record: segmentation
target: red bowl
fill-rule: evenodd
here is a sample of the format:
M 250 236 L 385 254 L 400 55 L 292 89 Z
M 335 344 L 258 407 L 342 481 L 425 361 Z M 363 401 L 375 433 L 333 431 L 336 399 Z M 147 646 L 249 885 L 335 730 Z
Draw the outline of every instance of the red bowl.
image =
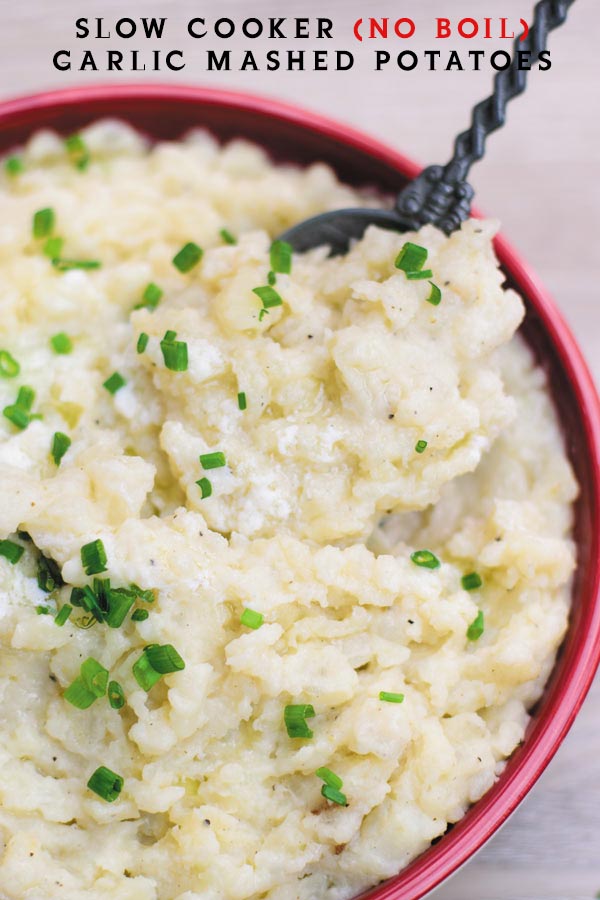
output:
M 563 740 L 588 691 L 600 658 L 600 605 L 599 601 L 600 553 L 600 406 L 592 379 L 575 340 L 547 292 L 510 245 L 500 236 L 495 246 L 508 282 L 525 298 L 527 310 L 523 331 L 546 373 L 581 490 L 577 504 L 575 534 L 578 550 L 578 566 L 574 584 L 570 627 L 545 693 L 535 710 L 523 744 L 514 752 L 498 782 L 446 835 L 398 875 L 363 896 L 372 900 L 418 900 L 456 870 L 502 825 L 538 779 Z M 371 185 L 386 193 L 395 193 L 420 169 L 415 163 L 364 134 L 317 115 L 269 99 L 193 87 L 138 85 L 70 89 L 0 103 L 0 151 L 5 151 L 26 140 L 33 131 L 46 126 L 67 134 L 103 116 L 120 117 L 155 138 L 176 138 L 192 126 L 208 127 L 222 141 L 242 135 L 265 146 L 276 159 L 305 164 L 320 160 L 329 163 L 343 180 L 353 185 Z

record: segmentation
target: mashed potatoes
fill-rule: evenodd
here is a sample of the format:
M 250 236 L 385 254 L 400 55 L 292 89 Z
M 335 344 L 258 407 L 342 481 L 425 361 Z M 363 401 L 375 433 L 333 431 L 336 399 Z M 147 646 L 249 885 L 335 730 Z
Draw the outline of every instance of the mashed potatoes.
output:
M 24 151 L 22 171 L 3 177 L 0 222 L 0 404 L 7 411 L 0 425 L 0 676 L 3 721 L 0 727 L 0 894 L 12 900 L 210 900 L 348 898 L 400 870 L 488 789 L 525 733 L 530 705 L 539 697 L 566 627 L 574 550 L 569 530 L 576 488 L 541 371 L 515 332 L 523 315 L 520 298 L 504 288 L 491 245 L 494 224 L 471 221 L 449 239 L 431 228 L 407 237 L 371 228 L 345 258 L 328 259 L 325 249 L 294 257 L 290 272 L 271 274 L 270 242 L 284 227 L 318 211 L 365 202 L 319 164 L 304 171 L 273 166 L 259 149 L 237 141 L 221 149 L 204 134 L 150 149 L 125 126 L 101 122 L 68 151 L 56 135 L 38 134 Z M 81 709 L 64 695 L 91 658 L 114 684 Z M 159 672 L 150 688 L 135 668 L 155 644 L 174 647 L 186 667 Z M 427 249 L 431 279 L 412 280 L 393 264 L 407 239 Z M 102 765 L 123 781 L 113 797 L 88 789 L 89 778 Z M 304 704 L 310 737 L 290 737 L 284 719 L 285 707 Z M 119 628 L 105 622 L 113 597 L 131 604 Z M 189 268 L 171 260 L 190 241 L 205 251 Z M 432 280 L 443 292 L 439 306 L 429 303 Z M 74 607 L 64 625 L 54 619 L 66 603 Z M 45 208 L 48 212 L 32 235 L 32 217 Z

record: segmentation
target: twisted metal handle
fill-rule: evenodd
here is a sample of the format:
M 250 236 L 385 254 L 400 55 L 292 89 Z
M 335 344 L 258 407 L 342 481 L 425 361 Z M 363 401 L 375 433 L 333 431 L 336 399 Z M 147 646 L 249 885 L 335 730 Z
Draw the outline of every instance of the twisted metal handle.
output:
M 473 190 L 466 180 L 471 166 L 483 156 L 487 137 L 505 123 L 507 103 L 524 92 L 527 81 L 527 70 L 518 68 L 518 52 L 530 53 L 535 57 L 546 50 L 549 32 L 563 24 L 573 0 L 541 0 L 535 6 L 533 23 L 526 38 L 515 39 L 511 65 L 495 75 L 493 94 L 474 107 L 471 126 L 457 137 L 452 158 L 446 166 L 430 166 L 401 192 L 396 203 L 396 209 L 408 230 L 416 230 L 425 224 L 433 223 L 448 234 L 457 229 L 470 213 Z

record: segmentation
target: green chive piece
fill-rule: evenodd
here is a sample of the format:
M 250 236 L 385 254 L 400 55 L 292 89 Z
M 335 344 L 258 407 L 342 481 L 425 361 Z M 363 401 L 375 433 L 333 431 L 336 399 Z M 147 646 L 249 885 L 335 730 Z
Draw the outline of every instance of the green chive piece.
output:
M 33 217 L 32 230 L 34 238 L 39 239 L 50 236 L 53 230 L 55 222 L 55 214 L 53 208 L 44 208 L 35 212 Z
M 412 553 L 410 558 L 417 566 L 433 569 L 439 568 L 441 564 L 438 558 L 429 550 L 419 550 Z
M 73 587 L 71 593 L 70 600 L 70 604 L 74 607 L 78 607 L 78 608 L 83 606 L 84 589 L 76 587 Z
M 428 255 L 427 249 L 412 242 L 406 242 L 403 246 L 395 261 L 395 267 L 407 273 L 421 271 Z
M 70 447 L 71 445 L 71 439 L 65 434 L 61 432 L 56 432 L 53 437 L 51 453 L 56 466 L 60 466 L 62 459 Z
M 106 695 L 109 674 L 108 670 L 92 657 L 89 657 L 81 666 L 80 675 L 83 682 L 88 691 L 98 698 Z
M 188 370 L 188 346 L 186 342 L 171 340 L 167 340 L 165 335 L 165 339 L 160 342 L 160 346 L 166 368 L 172 371 L 181 372 Z M 166 333 L 171 335 L 171 332 Z
M 65 355 L 72 353 L 73 346 L 71 338 L 65 332 L 60 332 L 52 337 L 50 341 L 52 348 L 56 354 Z
M 142 297 L 142 301 L 134 307 L 135 309 L 146 308 L 153 310 L 157 307 L 160 301 L 163 296 L 164 292 L 159 286 L 152 282 L 145 287 Z
M 43 605 L 39 605 L 37 606 L 36 607 L 36 611 L 38 615 L 50 615 L 51 611 L 49 607 L 41 606 Z
M 163 342 L 166 343 L 173 343 L 175 340 L 177 336 L 177 332 L 171 330 L 167 330 L 163 338 Z
M 139 336 L 136 347 L 138 355 L 144 353 L 148 345 L 149 339 L 149 335 L 143 331 Z
M 106 571 L 107 556 L 102 540 L 97 539 L 81 547 L 80 555 L 85 574 L 89 576 L 98 574 Z
M 20 372 L 20 365 L 8 351 L 4 350 L 0 350 L 0 377 L 11 378 L 18 376 Z
M 149 603 L 153 603 L 155 599 L 155 595 L 152 589 L 146 590 L 140 589 L 137 585 L 133 584 L 130 587 L 130 591 L 134 594 L 136 598 L 144 602 Z
M 269 309 L 282 305 L 283 301 L 278 292 L 270 285 L 254 288 L 252 292 L 259 297 L 263 304 L 263 308 L 261 311 L 264 315 Z
M 96 694 L 89 690 L 81 677 L 77 677 L 68 688 L 64 691 L 63 696 L 65 700 L 77 708 L 83 710 L 88 708 L 95 702 L 97 698 Z
M 484 632 L 484 614 L 482 610 L 479 610 L 475 619 L 469 626 L 467 630 L 467 637 L 469 641 L 475 641 L 479 639 Z
M 185 668 L 185 663 L 179 654 L 171 644 L 159 645 L 154 644 L 145 648 L 145 654 L 150 664 L 155 671 L 162 675 L 184 670 Z
M 148 610 L 140 608 L 141 609 L 136 609 L 133 613 L 131 617 L 133 621 L 144 621 L 149 618 L 149 614 Z
M 3 409 L 3 414 L 13 425 L 21 430 L 23 430 L 27 428 L 30 422 L 30 414 L 24 409 L 16 404 L 14 405 L 9 405 Z
M 55 617 L 55 624 L 60 627 L 64 626 L 73 611 L 73 607 L 69 604 L 65 603 L 60 609 Z
M 415 450 L 418 454 L 422 454 L 428 446 L 428 442 L 425 440 L 418 440 L 415 446 Z
M 396 693 L 381 691 L 379 694 L 379 700 L 392 703 L 402 703 L 404 700 L 404 694 L 400 693 Z
M 95 593 L 88 585 L 83 590 L 81 600 L 81 605 L 87 612 L 91 613 L 95 620 L 100 622 L 104 622 L 104 612 Z
M 203 250 L 196 244 L 192 242 L 187 242 L 181 249 L 172 259 L 172 263 L 180 272 L 185 274 L 193 269 L 200 261 L 203 255 Z
M 8 539 L 0 540 L 0 556 L 5 558 L 13 565 L 19 561 L 23 555 L 25 548 L 21 545 L 14 542 Z
M 242 411 L 247 410 L 247 400 L 245 392 L 239 392 L 237 396 L 238 404 L 238 408 Z
M 64 243 L 64 239 L 60 237 L 49 237 L 43 247 L 43 253 L 51 260 L 58 260 L 61 256 Z
M 324 781 L 326 785 L 339 791 L 343 787 L 343 783 L 342 779 L 327 767 L 320 767 L 315 773 L 317 777 Z
M 441 303 L 442 295 L 440 288 L 432 282 L 430 280 L 431 290 L 430 295 L 426 299 L 431 305 L 437 306 Z
M 125 697 L 123 689 L 117 681 L 111 680 L 108 685 L 108 698 L 110 705 L 113 709 L 121 709 L 125 703 Z
M 268 285 L 272 287 L 276 284 L 277 278 L 276 279 L 276 274 L 274 271 L 270 270 L 268 273 L 267 280 Z
M 291 704 L 284 707 L 284 721 L 289 738 L 309 739 L 313 737 L 313 732 L 308 726 L 305 719 L 315 717 L 315 710 L 311 704 Z
M 237 240 L 233 234 L 226 228 L 222 228 L 219 233 L 223 241 L 229 245 L 233 245 L 237 244 Z
M 138 684 L 144 691 L 148 692 L 161 678 L 161 674 L 154 669 L 144 651 L 138 660 L 134 664 L 132 670 L 135 678 Z
M 6 174 L 10 177 L 14 177 L 22 173 L 25 169 L 23 161 L 21 157 L 16 155 L 7 158 L 4 163 L 4 167 Z
M 97 269 L 101 267 L 101 262 L 96 260 L 79 260 L 59 258 L 55 259 L 52 259 L 52 265 L 59 271 L 65 271 L 78 269 L 87 270 Z
M 126 380 L 119 372 L 115 372 L 103 383 L 103 387 L 112 395 L 115 395 L 120 389 L 126 385 Z
M 290 274 L 292 267 L 292 261 L 293 247 L 288 243 L 281 240 L 277 240 L 272 243 L 270 250 L 270 260 L 271 270 L 276 273 Z
M 461 579 L 461 584 L 463 589 L 467 591 L 475 590 L 482 587 L 483 582 L 481 576 L 476 572 L 472 572 L 465 575 Z
M 38 560 L 37 575 L 37 583 L 39 588 L 47 593 L 50 593 L 65 584 L 58 564 L 53 560 L 41 554 Z
M 322 786 L 321 791 L 322 796 L 334 803 L 341 806 L 348 806 L 348 802 L 345 794 L 326 784 Z
M 407 272 L 406 276 L 408 280 L 424 280 L 432 278 L 433 274 L 431 269 L 424 270 L 415 272 Z
M 196 482 L 201 491 L 201 498 L 206 499 L 212 495 L 212 485 L 208 478 L 203 477 Z
M 106 767 L 102 766 L 97 768 L 90 778 L 87 783 L 87 787 L 107 802 L 114 802 L 119 796 L 122 790 L 124 783 L 124 779 Z
M 130 592 L 123 589 L 117 589 L 108 591 L 108 610 L 105 616 L 105 621 L 108 626 L 112 628 L 118 628 L 122 625 L 135 601 L 135 595 Z
M 201 454 L 199 458 L 202 469 L 209 470 L 226 466 L 226 459 L 224 453 L 220 451 L 217 451 L 205 454 Z
M 77 134 L 73 134 L 65 139 L 65 145 L 71 162 L 79 169 L 83 171 L 88 167 L 90 160 L 90 155 L 86 144 L 81 135 Z
M 245 608 L 242 613 L 240 619 L 241 624 L 255 630 L 259 628 L 264 623 L 264 615 L 249 608 Z
M 35 398 L 35 392 L 30 386 L 23 386 L 19 389 L 17 397 L 16 405 L 27 412 L 31 411 Z

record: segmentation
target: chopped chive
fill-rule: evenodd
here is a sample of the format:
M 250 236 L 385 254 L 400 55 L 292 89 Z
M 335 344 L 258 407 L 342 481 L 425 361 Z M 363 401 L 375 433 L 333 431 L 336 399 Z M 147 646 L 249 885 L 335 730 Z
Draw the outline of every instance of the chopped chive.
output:
M 428 442 L 425 440 L 418 440 L 415 446 L 415 450 L 418 454 L 422 454 L 428 446 Z
M 173 343 L 177 336 L 177 332 L 171 330 L 167 330 L 163 338 L 163 343 Z
M 70 604 L 74 607 L 82 607 L 83 605 L 82 601 L 84 596 L 84 589 L 76 587 L 74 587 L 71 592 L 70 599 Z
M 292 267 L 292 259 L 293 247 L 288 243 L 281 240 L 277 240 L 272 243 L 270 250 L 270 260 L 271 270 L 276 273 L 290 274 Z
M 55 214 L 53 208 L 43 208 L 34 213 L 32 227 L 32 231 L 34 238 L 38 239 L 48 237 L 53 230 L 55 222 Z
M 212 495 L 212 485 L 208 478 L 203 477 L 196 482 L 201 491 L 201 498 L 206 499 Z
M 51 345 L 54 352 L 60 355 L 66 355 L 72 353 L 73 346 L 71 338 L 65 332 L 60 332 L 53 336 L 50 340 Z
M 144 651 L 138 660 L 134 664 L 132 669 L 134 677 L 141 688 L 147 692 L 160 680 L 161 674 L 154 669 Z
M 65 700 L 77 708 L 83 710 L 88 708 L 96 701 L 97 697 L 85 684 L 82 678 L 79 675 L 64 692 L 63 696 Z
M 24 552 L 25 547 L 8 539 L 0 540 L 0 556 L 6 558 L 10 563 L 14 565 L 20 560 Z
M 102 766 L 97 768 L 90 778 L 87 783 L 87 787 L 107 802 L 114 802 L 119 796 L 122 790 L 124 783 L 123 778 L 106 767 Z
M 98 574 L 106 571 L 107 556 L 104 545 L 101 539 L 97 539 L 81 547 L 80 555 L 85 574 L 89 576 Z
M 55 589 L 64 585 L 64 581 L 58 564 L 53 560 L 41 554 L 38 560 L 37 575 L 37 583 L 39 588 L 47 593 L 51 593 Z
M 126 385 L 126 379 L 119 373 L 115 371 L 103 384 L 103 386 L 110 394 L 115 395 L 120 389 Z
M 73 608 L 69 603 L 65 603 L 60 609 L 55 617 L 55 624 L 60 627 L 64 626 L 71 614 Z
M 96 621 L 103 622 L 105 612 L 102 608 L 94 591 L 87 585 L 83 590 L 81 598 L 81 605 L 87 612 L 91 613 Z
M 276 284 L 277 278 L 276 279 L 276 274 L 274 271 L 270 270 L 268 273 L 267 280 L 268 285 L 272 287 Z
M 133 621 L 144 621 L 149 618 L 149 613 L 147 609 L 139 608 L 141 609 L 136 609 L 133 613 L 131 617 Z
M 415 272 L 406 272 L 406 276 L 408 280 L 424 280 L 432 278 L 433 274 L 431 269 L 424 270 Z
M 252 292 L 258 296 L 262 302 L 263 306 L 261 312 L 263 316 L 271 308 L 283 305 L 283 301 L 277 290 L 276 292 L 272 286 L 265 286 L 254 288 Z
M 154 644 L 145 648 L 145 654 L 153 669 L 162 675 L 184 670 L 185 664 L 182 658 L 173 646 L 169 644 L 163 645 L 158 645 Z
M 149 335 L 143 331 L 139 336 L 136 347 L 138 355 L 144 353 L 148 345 L 149 339 Z
M 186 342 L 173 340 L 168 340 L 165 334 L 165 338 L 160 342 L 160 346 L 166 368 L 171 371 L 182 372 L 188 370 L 188 346 Z M 167 332 L 168 335 L 173 332 Z
M 461 578 L 461 584 L 464 590 L 469 591 L 475 590 L 481 587 L 483 583 L 481 576 L 477 572 L 472 572 L 465 575 Z
M 432 282 L 430 280 L 431 290 L 430 295 L 426 298 L 427 302 L 435 306 L 439 305 L 442 298 L 442 294 L 440 288 Z
M 107 691 L 108 693 L 108 698 L 110 705 L 113 709 L 121 709 L 125 703 L 125 698 L 123 689 L 117 681 L 113 680 L 109 682 Z
M 379 694 L 379 700 L 392 703 L 402 703 L 404 700 L 404 694 L 400 693 L 396 693 L 381 691 Z
M 403 246 L 395 261 L 395 267 L 407 273 L 421 271 L 428 255 L 427 249 L 411 242 L 406 242 Z
M 237 396 L 238 404 L 238 408 L 242 411 L 246 410 L 247 406 L 247 400 L 245 392 L 239 392 Z
M 134 307 L 135 309 L 146 308 L 153 310 L 157 307 L 164 293 L 164 292 L 159 286 L 152 282 L 146 286 L 142 295 L 142 301 Z
M 284 722 L 286 727 L 287 733 L 290 738 L 297 738 L 308 739 L 314 737 L 313 732 L 308 726 L 305 719 L 315 717 L 315 712 L 314 707 L 310 704 L 293 704 L 291 705 L 286 705 L 284 711 Z
M 17 406 L 23 409 L 27 412 L 31 411 L 35 398 L 35 392 L 30 386 L 22 386 L 18 392 L 16 403 Z
M 141 600 L 147 603 L 153 603 L 155 599 L 155 595 L 152 589 L 146 590 L 140 589 L 137 585 L 133 584 L 130 587 L 130 591 L 134 594 L 136 598 Z
M 469 626 L 467 630 L 467 637 L 469 641 L 475 641 L 479 639 L 484 632 L 484 614 L 482 610 L 479 610 L 475 619 Z
M 88 148 L 85 142 L 80 134 L 74 134 L 65 138 L 65 146 L 71 161 L 79 170 L 85 170 L 89 164 L 90 160 L 90 156 Z
M 9 405 L 3 409 L 3 415 L 16 427 L 22 430 L 26 429 L 30 422 L 30 414 L 24 409 L 16 404 L 14 405 Z
M 255 630 L 259 628 L 264 623 L 264 615 L 249 608 L 245 608 L 242 613 L 240 619 L 241 624 Z
M 419 550 L 412 553 L 410 558 L 417 566 L 433 569 L 439 568 L 441 564 L 438 558 L 429 550 Z
M 203 251 L 198 245 L 193 242 L 187 242 L 181 249 L 172 259 L 172 263 L 180 272 L 185 274 L 195 267 L 200 261 L 203 255 Z
M 51 611 L 50 608 L 42 605 L 38 605 L 37 607 L 36 605 L 36 611 L 38 615 L 50 615 Z
M 322 786 L 321 791 L 322 796 L 334 803 L 341 806 L 348 806 L 348 802 L 345 794 L 326 784 Z
M 0 350 L 0 377 L 11 378 L 18 376 L 20 372 L 20 365 L 8 351 L 4 350 Z
M 88 691 L 98 698 L 106 695 L 109 674 L 108 670 L 92 657 L 88 657 L 81 666 L 80 675 L 83 682 Z
M 342 779 L 328 768 L 326 767 L 320 767 L 315 773 L 317 777 L 324 781 L 328 786 L 338 790 L 343 787 L 343 783 Z
M 64 243 L 64 239 L 60 237 L 49 237 L 45 243 L 43 249 L 43 254 L 52 260 L 60 259 Z
M 71 439 L 65 434 L 61 432 L 56 432 L 53 437 L 51 453 L 56 466 L 60 466 L 62 459 L 71 445 Z
M 10 177 L 14 177 L 22 173 L 25 167 L 21 156 L 14 155 L 7 158 L 4 163 L 4 167 L 6 174 Z
M 79 260 L 59 258 L 54 258 L 52 261 L 52 265 L 59 271 L 65 271 L 78 269 L 87 270 L 97 269 L 101 267 L 101 262 L 97 260 Z
M 219 233 L 223 241 L 229 245 L 233 245 L 237 244 L 237 240 L 233 234 L 226 228 L 222 228 Z
M 122 625 L 135 601 L 135 595 L 130 592 L 123 589 L 116 589 L 108 591 L 108 610 L 104 618 L 107 625 L 112 628 L 118 628 Z
M 220 451 L 217 451 L 205 454 L 201 454 L 199 458 L 202 469 L 209 470 L 226 466 L 226 459 L 224 453 Z

